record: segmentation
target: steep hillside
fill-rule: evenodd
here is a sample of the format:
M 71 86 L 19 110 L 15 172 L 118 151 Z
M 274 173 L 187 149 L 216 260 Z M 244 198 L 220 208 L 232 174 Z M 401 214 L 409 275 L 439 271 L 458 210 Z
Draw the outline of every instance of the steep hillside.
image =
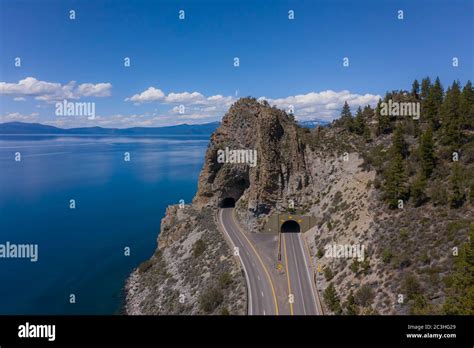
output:
M 162 221 L 157 250 L 151 258 L 140 265 L 130 276 L 126 285 L 126 313 L 134 315 L 145 314 L 246 314 L 246 297 L 245 282 L 238 263 L 234 259 L 230 249 L 219 232 L 213 219 L 213 211 L 208 208 L 197 211 L 191 206 L 182 207 L 176 206 L 169 206 Z

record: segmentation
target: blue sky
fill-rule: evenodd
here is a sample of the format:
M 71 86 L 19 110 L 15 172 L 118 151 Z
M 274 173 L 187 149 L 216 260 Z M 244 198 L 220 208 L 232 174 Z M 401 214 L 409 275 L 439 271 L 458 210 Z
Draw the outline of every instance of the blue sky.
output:
M 473 76 L 473 2 L 469 0 L 381 0 L 344 1 L 340 0 L 268 0 L 208 1 L 204 0 L 110 1 L 69 1 L 0 0 L 0 122 L 13 121 L 40 122 L 64 127 L 101 125 L 109 127 L 156 126 L 184 123 L 203 123 L 220 119 L 231 104 L 240 96 L 263 97 L 286 110 L 292 104 L 299 119 L 323 118 L 330 119 L 337 115 L 343 102 L 347 100 L 354 106 L 374 103 L 386 90 L 409 89 L 414 78 L 439 76 L 445 86 L 456 79 L 464 83 Z M 59 117 L 55 115 L 55 102 L 65 100 L 76 102 L 94 102 L 97 116 L 94 121 L 84 117 Z M 131 67 L 124 67 L 124 57 L 131 57 Z M 452 57 L 459 57 L 459 67 L 452 67 Z M 404 10 L 404 20 L 397 19 L 397 10 Z M 69 20 L 70 9 L 76 11 L 76 20 Z M 295 20 L 288 20 L 288 10 L 294 10 Z M 178 19 L 179 10 L 185 10 L 185 20 Z M 21 57 L 21 67 L 15 67 L 15 57 Z M 349 67 L 343 67 L 343 57 L 349 57 Z M 240 67 L 234 67 L 234 57 L 240 58 Z

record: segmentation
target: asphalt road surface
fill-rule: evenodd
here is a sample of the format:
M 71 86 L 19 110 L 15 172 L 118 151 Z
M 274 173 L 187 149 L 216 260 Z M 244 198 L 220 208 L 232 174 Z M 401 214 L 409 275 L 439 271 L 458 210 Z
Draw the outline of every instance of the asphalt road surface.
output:
M 318 308 L 315 297 L 316 292 L 312 278 L 313 271 L 312 271 L 308 253 L 305 250 L 304 242 L 300 233 L 292 232 L 287 232 L 281 234 L 283 251 L 282 255 L 287 275 L 289 298 L 291 314 L 298 315 L 315 315 L 320 314 Z
M 253 244 L 236 223 L 233 216 L 233 208 L 221 208 L 218 213 L 218 220 L 221 227 L 226 235 L 230 240 L 234 248 L 234 256 L 236 249 L 245 273 L 249 295 L 248 310 L 248 315 L 278 315 L 279 313 L 277 301 L 273 283 L 267 268 L 264 264 L 261 257 Z

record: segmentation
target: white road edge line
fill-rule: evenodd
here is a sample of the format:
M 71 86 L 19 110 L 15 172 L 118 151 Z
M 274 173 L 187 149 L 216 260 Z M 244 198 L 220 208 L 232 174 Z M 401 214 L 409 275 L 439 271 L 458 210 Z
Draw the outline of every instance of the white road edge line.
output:
M 249 279 L 247 271 L 244 263 L 240 256 L 240 252 L 239 255 L 239 260 L 243 267 L 246 280 L 248 289 L 248 294 L 249 298 L 248 309 L 249 315 L 253 315 L 252 297 L 252 293 Z M 222 221 L 222 209 L 220 209 L 218 215 L 219 219 L 219 223 L 220 223 L 224 232 L 227 236 L 231 243 L 234 249 L 235 245 L 232 239 L 228 233 Z
M 299 241 L 300 247 L 303 253 L 303 255 L 306 271 L 308 275 L 308 277 L 313 294 L 314 305 L 317 313 L 318 312 L 319 312 L 317 304 L 317 300 L 315 297 L 316 290 L 314 286 L 314 282 L 313 278 L 310 274 L 309 272 L 309 268 L 307 262 L 307 257 L 311 257 L 312 256 L 308 255 L 307 256 L 306 249 L 303 249 L 301 238 L 303 238 L 305 237 L 301 235 L 297 235 L 299 236 Z M 321 314 L 323 313 L 319 313 L 317 314 Z

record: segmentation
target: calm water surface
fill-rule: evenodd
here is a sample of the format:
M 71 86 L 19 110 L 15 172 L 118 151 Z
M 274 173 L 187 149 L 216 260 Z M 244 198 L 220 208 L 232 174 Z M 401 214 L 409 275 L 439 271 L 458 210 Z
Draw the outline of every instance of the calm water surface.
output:
M 39 244 L 38 261 L 34 263 L 27 259 L 12 259 L 0 258 L 0 314 L 114 314 L 120 309 L 124 282 L 130 271 L 153 253 L 160 224 L 167 205 L 176 204 L 183 198 L 188 203 L 194 195 L 208 142 L 208 137 L 141 137 L 79 136 L 54 137 L 42 136 L 0 136 L 0 243 Z M 68 298 L 71 293 L 76 295 L 76 304 L 70 304 Z M 76 209 L 69 209 L 70 199 L 76 200 Z M 16 152 L 21 152 L 21 162 L 14 162 Z M 124 152 L 130 152 L 130 162 L 124 161 Z M 130 247 L 131 256 L 124 256 L 125 247 Z

